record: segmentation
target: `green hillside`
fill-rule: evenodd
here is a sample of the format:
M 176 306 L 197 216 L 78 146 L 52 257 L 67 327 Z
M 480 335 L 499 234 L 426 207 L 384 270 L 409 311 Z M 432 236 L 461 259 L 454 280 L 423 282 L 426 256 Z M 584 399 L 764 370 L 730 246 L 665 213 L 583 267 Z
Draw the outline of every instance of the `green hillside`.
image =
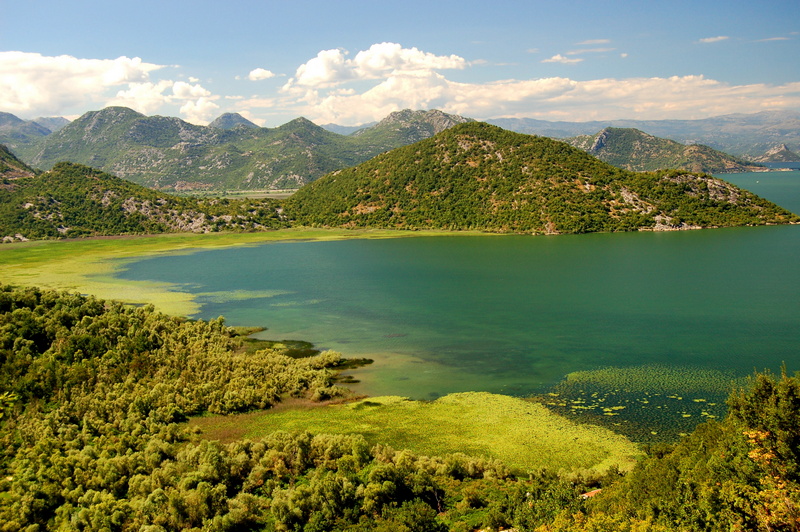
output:
M 155 191 L 84 166 L 70 163 L 59 163 L 50 171 L 38 176 L 6 179 L 0 189 L 0 239 L 7 241 L 34 239 L 128 234 L 147 234 L 177 232 L 246 231 L 282 226 L 273 200 L 200 200 L 177 197 Z
M 0 144 L 0 177 L 2 185 L 9 185 L 9 180 L 21 177 L 30 177 L 36 174 L 35 170 L 31 168 L 14 156 L 5 145 Z
M 632 171 L 653 171 L 665 169 L 676 169 L 717 174 L 722 173 L 758 171 L 760 166 L 700 144 L 685 145 L 672 140 L 656 137 L 634 128 L 616 128 L 608 127 L 594 135 L 584 135 L 565 140 L 570 144 L 583 150 L 612 165 Z
M 424 141 L 388 152 L 356 167 L 332 173 L 303 188 L 285 202 L 286 214 L 297 223 L 315 226 L 463 229 L 551 234 L 650 229 L 672 229 L 799 222 L 799 217 L 746 191 L 711 176 L 678 171 L 639 173 L 618 169 L 560 141 L 510 132 L 484 123 L 475 122 L 458 125 Z
M 151 306 L 137 307 L 75 294 L 0 285 L 0 528 L 4 531 L 173 531 L 200 530 L 229 531 L 434 532 L 514 529 L 520 532 L 678 531 L 797 531 L 800 496 L 800 376 L 757 374 L 747 388 L 731 394 L 727 418 L 704 424 L 675 444 L 651 448 L 630 472 L 533 469 L 516 476 L 499 459 L 455 453 L 432 457 L 371 442 L 364 435 L 280 430 L 259 437 L 222 442 L 205 438 L 187 421 L 191 415 L 240 413 L 277 407 L 278 418 L 289 413 L 279 404 L 287 399 L 307 405 L 349 395 L 333 379 L 343 361 L 337 353 L 326 352 L 300 358 L 283 344 L 253 346 L 220 318 L 209 321 L 180 319 L 155 312 Z M 454 427 L 470 412 L 481 412 L 488 399 L 501 406 L 500 414 L 487 413 L 459 440 L 463 446 L 477 436 L 523 443 L 518 455 L 534 452 L 555 460 L 581 458 L 586 428 L 577 428 L 523 400 L 483 394 L 459 394 L 428 403 L 364 401 L 336 408 L 366 420 L 365 431 L 377 412 L 402 406 L 409 422 L 390 425 L 394 432 L 438 437 L 442 415 Z M 568 442 L 579 450 L 559 456 L 552 440 Z M 546 427 L 529 423 L 530 430 L 544 433 L 529 436 L 523 418 L 540 419 L 551 418 Z M 246 424 L 252 413 L 228 419 Z M 516 418 L 517 431 L 503 430 Z
M 438 112 L 407 111 L 395 113 L 360 136 L 345 136 L 330 132 L 301 117 L 276 128 L 260 128 L 238 116 L 224 115 L 207 127 L 194 125 L 172 117 L 148 117 L 125 107 L 110 107 L 99 111 L 89 112 L 52 134 L 16 147 L 15 151 L 23 160 L 38 168 L 49 169 L 58 162 L 69 161 L 94 167 L 148 187 L 173 191 L 191 191 L 256 190 L 297 188 L 327 173 L 363 162 L 382 152 L 417 141 L 465 119 Z

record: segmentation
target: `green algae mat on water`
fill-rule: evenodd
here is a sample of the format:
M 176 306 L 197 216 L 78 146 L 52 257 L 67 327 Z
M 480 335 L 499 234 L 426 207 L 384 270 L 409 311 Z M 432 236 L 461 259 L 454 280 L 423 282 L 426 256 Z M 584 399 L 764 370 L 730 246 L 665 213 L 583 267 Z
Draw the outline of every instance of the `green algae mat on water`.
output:
M 403 232 L 383 230 L 333 230 L 300 228 L 253 233 L 171 234 L 147 236 L 107 237 L 85 239 L 37 241 L 0 245 L 0 281 L 7 284 L 73 291 L 135 304 L 151 304 L 167 314 L 189 316 L 197 314 L 200 308 L 195 295 L 183 290 L 176 283 L 151 281 L 135 281 L 119 278 L 118 273 L 128 262 L 150 257 L 191 253 L 203 249 L 228 248 L 256 245 L 273 242 L 385 238 L 432 235 L 441 232 Z M 187 280 L 191 279 L 191 272 L 187 273 Z
M 608 367 L 570 373 L 547 394 L 538 398 L 553 411 L 574 419 L 606 426 L 639 442 L 675 441 L 691 432 L 698 423 L 724 417 L 726 413 L 726 400 L 732 391 L 745 385 L 747 379 L 737 376 L 733 371 L 697 367 L 652 364 L 632 367 Z
M 613 466 L 627 471 L 640 454 L 639 449 L 626 438 L 600 427 L 575 423 L 552 413 L 544 406 L 518 398 L 481 392 L 468 392 L 447 395 L 431 402 L 415 401 L 396 396 L 376 397 L 351 403 L 305 408 L 287 408 L 238 416 L 196 418 L 191 423 L 200 427 L 209 439 L 219 439 L 234 432 L 236 437 L 258 438 L 277 430 L 343 434 L 362 434 L 372 443 L 385 443 L 397 449 L 409 449 L 419 454 L 439 456 L 457 452 L 500 460 L 519 474 L 544 468 L 563 472 L 604 471 Z

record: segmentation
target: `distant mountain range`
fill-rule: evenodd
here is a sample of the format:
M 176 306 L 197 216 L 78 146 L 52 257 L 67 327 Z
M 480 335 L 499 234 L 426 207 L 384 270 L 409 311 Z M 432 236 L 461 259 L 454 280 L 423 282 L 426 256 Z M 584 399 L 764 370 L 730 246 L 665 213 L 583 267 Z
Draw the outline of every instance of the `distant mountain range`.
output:
M 260 128 L 238 115 L 224 115 L 208 126 L 193 125 L 176 118 L 143 115 L 125 107 L 110 107 L 99 111 L 89 112 L 57 131 L 26 143 L 17 143 L 14 151 L 33 167 L 48 169 L 60 161 L 71 161 L 100 169 L 148 187 L 178 191 L 193 190 L 229 190 L 297 188 L 329 172 L 363 162 L 382 152 L 426 138 L 454 124 L 469 120 L 436 111 L 404 111 L 392 114 L 376 125 L 349 137 L 332 133 L 301 117 L 277 128 Z
M 800 161 L 800 154 L 788 148 L 787 144 L 781 144 L 769 150 L 763 155 L 754 159 L 754 162 L 763 163 L 768 163 L 772 162 L 777 163 L 792 162 L 796 162 Z
M 284 212 L 294 223 L 316 226 L 467 230 L 551 234 L 642 230 L 661 230 L 800 222 L 800 217 L 718 178 L 676 170 L 642 173 L 619 169 L 561 141 L 516 133 L 480 122 L 458 124 L 431 138 L 388 152 L 357 166 L 330 174 L 304 187 L 284 202 Z
M 332 125 L 320 127 L 301 117 L 276 128 L 262 128 L 236 113 L 226 113 L 207 126 L 197 126 L 176 118 L 156 116 L 148 117 L 124 107 L 111 107 L 98 111 L 89 112 L 72 122 L 56 118 L 25 121 L 7 113 L 0 113 L 0 142 L 8 145 L 17 156 L 31 166 L 47 170 L 60 161 L 70 161 L 94 167 L 148 187 L 181 192 L 280 189 L 295 189 L 327 173 L 361 163 L 383 152 L 430 137 L 448 128 L 472 119 L 436 111 L 397 111 L 376 124 L 354 130 Z M 800 123 L 800 113 L 760 113 L 756 115 L 737 115 L 697 121 L 616 121 L 640 124 L 652 129 L 647 132 L 628 127 L 609 127 L 603 122 L 570 123 L 517 119 L 493 120 L 504 128 L 547 136 L 560 137 L 604 160 L 622 168 L 638 170 L 677 168 L 714 173 L 749 170 L 753 167 L 741 158 L 731 157 L 695 142 L 703 135 L 710 136 L 715 131 L 718 144 L 726 139 L 759 138 L 762 147 L 775 140 L 800 140 L 800 134 L 792 126 Z M 758 159 L 764 162 L 783 162 L 795 155 L 791 142 L 772 143 L 760 153 Z M 654 137 L 652 131 L 659 129 L 671 134 L 678 132 L 695 137 L 687 146 L 667 138 Z M 589 127 L 596 128 L 585 134 L 573 135 Z M 335 133 L 329 129 L 337 129 L 348 134 Z
M 729 155 L 704 145 L 696 144 L 685 145 L 678 142 L 653 136 L 633 128 L 616 128 L 608 127 L 593 135 L 584 135 L 565 140 L 570 144 L 615 166 L 634 171 L 652 171 L 670 168 L 715 174 L 765 170 L 763 167 Z
M 765 111 L 753 114 L 734 114 L 695 120 L 620 120 L 573 122 L 555 122 L 525 118 L 508 118 L 488 119 L 489 123 L 514 131 L 557 138 L 569 138 L 581 135 L 592 135 L 607 127 L 635 128 L 653 135 L 686 144 L 702 144 L 727 153 L 750 159 L 761 157 L 769 150 L 783 143 L 793 150 L 800 151 L 800 112 L 790 111 Z

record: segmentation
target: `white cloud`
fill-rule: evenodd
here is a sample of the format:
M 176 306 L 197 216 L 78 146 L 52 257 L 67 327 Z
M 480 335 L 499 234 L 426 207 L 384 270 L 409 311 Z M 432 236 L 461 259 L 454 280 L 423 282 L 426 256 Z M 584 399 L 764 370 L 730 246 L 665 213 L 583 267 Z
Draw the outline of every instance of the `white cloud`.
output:
M 149 82 L 130 84 L 128 89 L 121 90 L 117 92 L 115 97 L 105 102 L 105 106 L 122 106 L 131 108 L 145 114 L 150 114 L 154 113 L 164 105 L 168 100 L 168 96 L 164 95 L 166 91 L 173 87 L 173 83 L 167 79 L 156 83 Z
M 554 63 L 569 64 L 578 63 L 584 60 L 580 58 L 569 58 L 564 56 L 560 54 L 556 54 L 550 58 L 540 61 L 543 63 Z
M 257 68 L 249 72 L 248 79 L 254 81 L 258 81 L 268 79 L 276 76 L 276 74 L 266 69 L 261 68 Z
M 112 60 L 98 59 L 82 59 L 66 55 L 53 57 L 24 52 L 0 52 L 0 109 L 26 117 L 74 114 L 113 105 L 126 106 L 146 114 L 156 113 L 166 106 L 180 106 L 180 111 L 187 120 L 199 123 L 206 121 L 217 106 L 212 101 L 219 98 L 197 83 L 199 78 L 188 76 L 189 81 L 151 80 L 151 73 L 164 68 L 164 66 L 145 62 L 139 58 L 120 57 Z
M 703 44 L 710 43 L 720 42 L 726 40 L 730 38 L 727 36 L 715 36 L 717 37 L 712 37 L 700 39 L 698 43 L 705 43 Z
M 591 40 L 587 40 L 580 42 L 574 44 L 582 46 L 590 45 L 607 44 L 611 42 L 610 39 L 595 39 Z
M 182 99 L 205 98 L 211 97 L 211 93 L 198 84 L 191 85 L 185 82 L 179 81 L 173 84 L 172 87 L 173 95 L 177 98 Z
M 207 97 L 201 97 L 196 99 L 190 99 L 180 107 L 180 112 L 186 121 L 197 124 L 207 124 L 220 107 Z
M 345 58 L 346 52 L 340 49 L 332 49 L 320 51 L 317 56 L 299 67 L 296 72 L 295 78 L 289 80 L 287 87 L 292 85 L 293 83 L 299 86 L 314 87 L 328 87 L 349 79 L 353 77 L 352 71 L 347 67 Z
M 698 118 L 737 112 L 757 112 L 769 108 L 800 108 L 800 82 L 776 86 L 763 84 L 731 85 L 700 76 L 615 79 L 579 81 L 561 77 L 526 80 L 504 80 L 487 83 L 461 83 L 450 81 L 436 72 L 423 74 L 396 73 L 365 91 L 309 91 L 296 101 L 298 113 L 320 123 L 357 124 L 381 119 L 391 112 L 405 108 L 420 109 L 438 108 L 446 112 L 482 119 L 496 117 L 531 117 L 544 119 L 580 121 L 625 118 L 659 119 Z
M 615 50 L 615 48 L 592 48 L 590 49 L 580 49 L 568 52 L 567 51 L 567 55 L 580 55 L 590 53 L 606 53 Z
M 464 69 L 467 64 L 464 59 L 456 55 L 444 56 L 439 56 L 421 51 L 415 47 L 407 49 L 398 44 L 385 42 L 372 45 L 367 51 L 359 51 L 352 63 L 355 67 L 356 76 L 361 79 L 375 79 L 391 72 L 427 72 L 445 69 Z
M 140 84 L 149 82 L 149 73 L 164 67 L 163 66 L 144 62 L 139 58 L 120 57 L 112 60 L 94 59 L 82 59 L 65 55 L 53 57 L 34 53 L 12 51 L 0 53 L 0 109 L 11 113 L 45 115 L 56 114 L 100 100 L 111 90 L 125 86 L 132 88 Z
M 416 48 L 404 48 L 396 43 L 386 42 L 372 45 L 369 49 L 358 52 L 352 60 L 348 58 L 349 53 L 341 49 L 322 50 L 316 56 L 298 68 L 294 78 L 290 79 L 284 87 L 284 91 L 299 87 L 315 89 L 328 88 L 348 81 L 381 79 L 393 73 L 403 72 L 412 73 L 416 72 L 427 73 L 443 69 L 464 69 L 467 65 L 467 61 L 457 55 L 441 56 L 424 52 Z

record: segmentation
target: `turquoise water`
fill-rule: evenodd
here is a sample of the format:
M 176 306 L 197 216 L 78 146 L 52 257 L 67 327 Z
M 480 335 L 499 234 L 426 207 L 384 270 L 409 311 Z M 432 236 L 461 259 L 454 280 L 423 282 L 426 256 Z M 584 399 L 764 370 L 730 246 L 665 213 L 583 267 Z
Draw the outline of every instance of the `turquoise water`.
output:
M 727 378 L 751 374 L 756 369 L 800 368 L 800 225 L 682 232 L 607 234 L 545 237 L 515 236 L 457 236 L 378 240 L 278 243 L 153 258 L 130 264 L 121 276 L 129 279 L 166 281 L 197 295 L 203 309 L 197 318 L 225 316 L 228 324 L 268 327 L 261 337 L 273 339 L 303 339 L 350 356 L 370 356 L 377 362 L 354 372 L 357 391 L 377 395 L 399 395 L 427 399 L 455 391 L 477 390 L 522 395 L 548 391 L 569 373 L 605 367 L 664 366 L 718 371 Z M 800 213 L 800 171 L 763 174 L 741 174 L 725 178 Z

